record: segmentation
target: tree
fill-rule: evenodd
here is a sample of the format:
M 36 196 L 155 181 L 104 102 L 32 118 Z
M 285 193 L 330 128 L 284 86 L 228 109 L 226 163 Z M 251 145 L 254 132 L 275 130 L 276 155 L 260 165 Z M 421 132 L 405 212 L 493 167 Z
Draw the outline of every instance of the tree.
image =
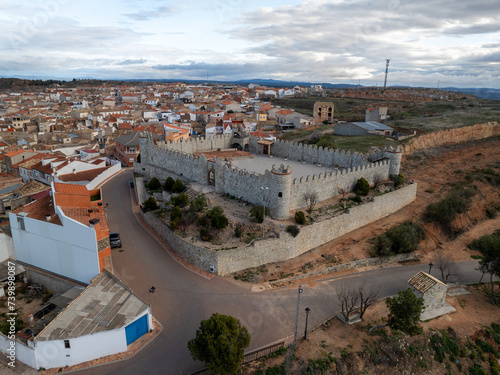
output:
M 252 221 L 258 223 L 262 223 L 264 219 L 264 207 L 262 206 L 255 206 L 251 208 L 250 212 L 251 218 L 252 216 Z M 265 215 L 269 215 L 270 213 L 269 209 L 267 208 L 265 208 Z
M 405 290 L 401 291 L 395 297 L 386 299 L 386 304 L 389 309 L 388 326 L 393 329 L 401 331 L 412 336 L 422 333 L 423 329 L 419 324 L 420 316 L 424 308 L 423 298 L 418 298 L 409 287 Z
M 397 174 L 399 175 L 390 175 L 390 177 L 394 184 L 394 187 L 397 188 L 402 185 L 403 185 L 405 180 L 403 175 L 401 174 Z
M 307 222 L 305 215 L 303 211 L 297 211 L 295 214 L 294 218 L 296 223 L 301 225 L 305 225 Z
M 172 177 L 168 177 L 165 182 L 163 186 L 164 190 L 171 192 L 175 181 Z
M 195 212 L 199 212 L 203 210 L 206 206 L 207 205 L 206 200 L 204 197 L 200 195 L 192 201 L 191 200 L 190 207 L 191 211 Z
M 181 208 L 186 206 L 189 202 L 189 200 L 186 194 L 182 193 L 177 196 L 173 196 L 170 200 L 173 205 Z
M 318 201 L 318 196 L 316 192 L 309 192 L 304 194 L 304 199 L 306 203 L 306 211 L 309 213 L 311 213 L 314 209 Z
M 177 206 L 175 206 L 171 212 L 170 217 L 171 221 L 170 222 L 170 228 L 173 229 L 173 230 L 178 228 L 181 221 L 182 216 L 182 212 L 180 208 Z
M 160 188 L 161 186 L 160 182 L 159 182 L 158 178 L 154 177 L 149 181 L 148 188 L 151 190 L 155 190 Z
M 432 263 L 441 273 L 441 278 L 444 283 L 447 283 L 450 276 L 455 278 L 459 276 L 459 270 L 456 264 L 449 255 L 445 254 L 443 251 L 439 250 L 432 256 Z
M 158 207 L 157 203 L 154 197 L 150 196 L 143 204 L 143 208 L 144 212 L 150 211 L 152 210 L 156 210 Z
M 369 307 L 375 302 L 376 302 L 379 296 L 380 291 L 378 287 L 374 286 L 374 284 L 367 285 L 364 281 L 363 283 L 359 284 L 358 289 L 357 287 L 359 298 L 360 303 L 359 314 L 359 318 L 362 319 L 364 314 Z
M 358 302 L 359 296 L 355 286 L 347 280 L 345 280 L 338 284 L 336 291 L 337 298 L 341 305 L 341 312 L 346 322 L 349 321 L 350 314 L 356 310 L 358 306 Z
M 362 177 L 363 178 L 358 179 L 355 186 L 355 193 L 358 195 L 362 195 L 364 196 L 368 195 L 370 188 L 368 181 Z
M 286 228 L 286 232 L 288 232 L 290 234 L 294 237 L 295 237 L 300 233 L 300 229 L 295 225 L 288 225 Z
M 220 230 L 221 229 L 225 228 L 229 223 L 227 218 L 224 214 L 223 208 L 219 206 L 215 206 L 212 210 L 208 211 L 207 216 L 210 220 L 213 227 Z
M 494 289 L 494 284 L 493 277 L 495 276 L 500 277 L 500 230 L 498 230 L 493 234 L 489 235 L 485 235 L 473 241 L 469 246 L 471 249 L 479 251 L 483 256 L 479 263 L 479 270 L 484 274 L 488 273 L 490 277 L 491 292 L 490 297 L 492 303 L 496 304 Z
M 188 342 L 188 348 L 193 359 L 203 361 L 207 367 L 208 371 L 213 374 L 232 375 L 236 373 L 242 363 L 244 356 L 244 350 L 250 343 L 250 335 L 246 327 L 242 326 L 239 320 L 233 317 L 217 313 L 215 313 L 208 319 L 201 322 L 199 327 L 196 332 L 196 337 Z
M 184 191 L 185 189 L 185 187 L 183 183 L 178 179 L 177 179 L 173 185 L 172 188 L 172 192 L 175 193 L 180 193 Z

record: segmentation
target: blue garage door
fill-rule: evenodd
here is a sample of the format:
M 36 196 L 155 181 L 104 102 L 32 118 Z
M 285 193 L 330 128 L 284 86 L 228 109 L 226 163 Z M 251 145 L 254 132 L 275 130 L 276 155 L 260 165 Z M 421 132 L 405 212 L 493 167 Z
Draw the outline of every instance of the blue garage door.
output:
M 142 317 L 136 321 L 132 323 L 125 328 L 127 345 L 131 344 L 133 342 L 139 338 L 143 335 L 148 332 L 148 327 L 147 314 Z

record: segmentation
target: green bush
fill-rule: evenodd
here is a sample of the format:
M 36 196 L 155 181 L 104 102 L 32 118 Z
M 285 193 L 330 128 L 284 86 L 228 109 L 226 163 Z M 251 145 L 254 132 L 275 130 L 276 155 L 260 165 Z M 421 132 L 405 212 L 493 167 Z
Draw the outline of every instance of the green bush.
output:
M 263 206 L 255 206 L 251 208 L 250 212 L 251 218 L 252 216 L 252 221 L 258 223 L 262 223 L 264 218 L 263 214 L 264 210 Z M 270 212 L 268 208 L 265 208 L 265 214 L 269 216 Z
M 439 224 L 443 231 L 450 235 L 454 235 L 454 230 L 452 227 L 452 223 L 457 214 L 466 212 L 470 204 L 470 199 L 475 193 L 474 187 L 469 186 L 464 188 L 457 188 L 453 190 L 442 200 L 436 203 L 431 204 L 426 207 L 423 217 L 428 222 L 435 222 Z
M 300 233 L 300 229 L 295 225 L 288 225 L 286 229 L 286 232 L 290 233 L 293 237 L 295 237 Z
M 363 178 L 358 179 L 358 180 L 355 187 L 355 192 L 357 195 L 361 195 L 365 196 L 368 195 L 370 188 L 368 181 L 362 177 Z
M 177 219 L 182 217 L 182 213 L 181 209 L 177 206 L 175 206 L 172 210 L 170 214 L 170 219 L 173 220 Z
M 469 367 L 469 374 L 472 375 L 487 375 L 487 372 L 484 370 L 479 362 L 476 362 L 473 366 Z
M 177 196 L 172 196 L 170 202 L 171 200 L 172 205 L 177 206 L 181 208 L 186 206 L 189 202 L 189 200 L 186 194 L 182 193 Z
M 177 229 L 179 227 L 181 220 L 181 218 L 179 217 L 176 218 L 170 221 L 170 228 L 173 230 Z
M 163 185 L 163 189 L 169 192 L 172 192 L 173 184 L 174 186 L 175 181 L 172 177 L 168 177 Z
M 177 179 L 174 184 L 172 188 L 172 192 L 175 193 L 180 193 L 184 191 L 185 189 L 185 187 L 183 183 L 178 179 Z
M 160 188 L 161 186 L 161 184 L 157 177 L 153 177 L 150 181 L 148 185 L 148 188 L 151 190 L 156 190 Z
M 297 211 L 295 214 L 295 222 L 300 225 L 305 225 L 307 222 L 307 220 L 305 216 L 304 212 L 301 211 Z
M 242 231 L 240 227 L 238 226 L 237 226 L 234 231 L 236 237 L 239 238 L 242 236 Z
M 199 212 L 203 210 L 206 206 L 206 200 L 203 196 L 199 196 L 193 200 L 190 205 L 190 209 L 194 212 Z
M 158 208 L 158 205 L 154 197 L 150 196 L 143 204 L 143 211 L 146 212 L 150 211 L 155 210 Z
M 385 233 L 375 239 L 374 244 L 374 252 L 376 256 L 386 256 L 404 253 L 409 253 L 418 249 L 419 242 L 423 237 L 423 230 L 419 225 L 411 221 L 406 221 L 401 224 L 388 229 Z
M 213 227 L 220 230 L 221 229 L 225 228 L 228 224 L 228 220 L 224 213 L 223 209 L 219 206 L 216 206 L 206 214 L 207 218 L 209 218 Z
M 405 180 L 403 175 L 401 174 L 397 174 L 399 175 L 390 175 L 390 179 L 393 181 L 395 189 L 396 188 L 397 188 L 404 184 Z

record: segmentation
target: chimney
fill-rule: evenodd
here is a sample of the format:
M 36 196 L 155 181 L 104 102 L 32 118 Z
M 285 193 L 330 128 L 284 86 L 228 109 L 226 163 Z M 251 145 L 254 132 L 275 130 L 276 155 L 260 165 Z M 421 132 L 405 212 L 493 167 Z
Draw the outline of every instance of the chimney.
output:
M 97 224 L 101 221 L 98 219 L 93 219 L 89 220 L 89 222 L 90 228 L 94 228 L 96 224 Z
M 46 221 L 50 221 L 51 217 L 52 216 L 48 213 L 46 213 L 45 216 Z

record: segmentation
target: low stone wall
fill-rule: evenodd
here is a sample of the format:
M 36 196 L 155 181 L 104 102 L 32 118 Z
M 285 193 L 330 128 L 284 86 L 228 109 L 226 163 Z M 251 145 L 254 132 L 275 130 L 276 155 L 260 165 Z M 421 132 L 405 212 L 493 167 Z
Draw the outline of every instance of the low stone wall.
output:
M 285 232 L 281 232 L 279 238 L 260 240 L 253 242 L 251 246 L 246 246 L 230 250 L 216 251 L 198 246 L 183 239 L 176 235 L 159 219 L 152 212 L 141 213 L 148 224 L 172 246 L 181 258 L 201 269 L 209 272 L 212 264 L 216 274 L 223 275 L 273 262 L 278 262 L 293 258 L 343 235 L 395 212 L 412 202 L 416 198 L 417 184 L 413 183 L 398 190 L 374 198 L 371 202 L 351 208 L 349 212 L 315 224 L 302 227 L 299 235 L 295 238 Z
M 302 279 L 316 276 L 325 275 L 346 270 L 391 263 L 413 260 L 415 257 L 413 251 L 412 253 L 393 255 L 395 256 L 380 257 L 370 258 L 358 260 L 336 265 L 319 270 L 288 278 L 270 282 L 271 285 L 280 286 L 292 281 L 296 281 Z

